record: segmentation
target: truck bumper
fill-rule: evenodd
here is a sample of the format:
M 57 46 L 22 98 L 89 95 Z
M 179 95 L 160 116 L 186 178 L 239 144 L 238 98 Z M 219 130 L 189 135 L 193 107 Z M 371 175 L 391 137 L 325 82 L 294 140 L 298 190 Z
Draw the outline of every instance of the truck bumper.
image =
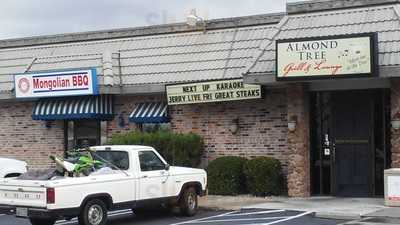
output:
M 60 209 L 52 210 L 41 208 L 33 208 L 25 207 L 21 206 L 21 208 L 27 208 L 28 212 L 27 217 L 32 218 L 54 219 L 67 218 L 71 218 L 77 216 L 79 213 L 79 208 L 69 209 Z M 16 206 L 0 205 L 0 214 L 13 215 L 17 216 L 16 215 Z
M 15 212 L 15 206 L 13 211 L 13 209 L 13 207 L 4 205 L 0 205 L 0 214 L 5 214 L 9 215 L 13 213 L 12 212 L 16 213 Z

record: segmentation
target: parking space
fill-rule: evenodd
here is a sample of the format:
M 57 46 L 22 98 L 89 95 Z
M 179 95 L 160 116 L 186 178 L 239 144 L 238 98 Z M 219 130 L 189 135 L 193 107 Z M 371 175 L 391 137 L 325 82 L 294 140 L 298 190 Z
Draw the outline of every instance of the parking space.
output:
M 133 224 L 138 225 L 167 225 L 181 222 L 189 220 L 212 216 L 226 212 L 214 211 L 201 211 L 194 217 L 182 217 L 178 215 L 170 213 L 160 212 L 147 213 L 143 215 L 136 216 L 138 215 L 133 214 L 131 210 L 122 210 L 118 211 L 109 212 L 109 221 L 108 225 L 129 225 Z M 14 216 L 2 215 L 4 216 L 0 216 L 0 225 L 31 225 L 28 219 L 15 218 Z M 57 221 L 56 225 L 78 225 L 77 218 L 75 218 L 70 221 Z
M 173 225 L 219 225 L 227 224 L 242 225 L 261 225 L 284 224 L 290 225 L 305 224 L 310 225 L 317 224 L 331 225 L 338 224 L 339 221 L 320 220 L 313 217 L 313 212 L 286 211 L 288 210 L 271 210 L 249 209 L 246 210 L 236 211 L 227 212 L 222 214 L 216 215 L 209 217 L 186 221 L 178 223 L 172 224 Z
M 194 217 L 181 217 L 175 214 L 169 213 L 150 213 L 145 215 L 139 216 L 134 215 L 131 210 L 114 211 L 109 213 L 109 225 L 129 225 L 133 224 L 138 225 L 224 225 L 228 224 L 233 225 L 270 225 L 274 224 L 281 225 L 335 225 L 344 221 L 327 220 L 315 218 L 311 212 L 306 212 L 279 210 L 245 209 L 247 210 L 235 211 L 201 211 Z M 30 225 L 28 220 L 2 215 L 4 216 L 0 216 L 0 224 L 9 225 Z M 56 225 L 77 225 L 78 223 L 76 218 L 70 221 L 58 221 Z

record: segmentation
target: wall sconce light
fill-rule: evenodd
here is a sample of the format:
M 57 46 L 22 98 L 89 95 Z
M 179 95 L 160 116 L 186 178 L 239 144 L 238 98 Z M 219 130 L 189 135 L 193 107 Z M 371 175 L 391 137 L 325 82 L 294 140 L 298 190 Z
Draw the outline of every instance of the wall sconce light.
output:
M 394 119 L 396 120 L 392 120 L 391 123 L 392 127 L 396 130 L 400 129 L 400 120 L 398 119 Z
M 118 123 L 119 127 L 123 128 L 125 125 L 125 120 L 122 114 L 121 113 L 118 117 Z
M 232 134 L 236 134 L 238 132 L 239 128 L 239 118 L 234 119 L 232 120 L 232 124 L 229 126 L 229 130 Z
M 400 128 L 400 112 L 398 112 L 392 117 L 391 124 L 392 128 L 396 130 L 399 130 Z
M 290 132 L 294 132 L 296 130 L 297 122 L 297 116 L 291 116 L 288 122 L 288 129 Z

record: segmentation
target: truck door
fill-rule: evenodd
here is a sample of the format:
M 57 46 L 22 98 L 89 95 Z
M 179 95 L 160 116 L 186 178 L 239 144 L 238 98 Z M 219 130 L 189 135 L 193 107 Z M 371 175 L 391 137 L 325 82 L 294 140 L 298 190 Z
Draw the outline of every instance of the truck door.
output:
M 166 197 L 167 195 L 167 187 L 169 175 L 169 172 L 165 170 L 165 164 L 153 151 L 147 150 L 149 151 L 140 151 L 139 154 L 140 170 L 139 193 L 139 200 L 152 199 Z

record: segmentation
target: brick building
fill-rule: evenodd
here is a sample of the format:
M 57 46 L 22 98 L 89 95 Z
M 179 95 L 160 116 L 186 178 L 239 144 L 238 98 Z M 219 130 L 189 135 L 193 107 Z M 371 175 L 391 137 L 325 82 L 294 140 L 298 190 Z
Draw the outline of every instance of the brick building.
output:
M 400 0 L 358 0 L 352 1 L 330 0 L 318 0 L 309 2 L 289 3 L 286 12 L 280 13 L 205 21 L 205 25 L 193 26 L 178 24 L 27 38 L 0 41 L 0 97 L 2 104 L 0 108 L 1 122 L 0 156 L 19 158 L 27 161 L 32 168 L 48 167 L 50 154 L 62 154 L 67 149 L 85 144 L 101 144 L 114 134 L 140 129 L 155 123 L 169 123 L 172 130 L 179 132 L 195 132 L 205 138 L 204 163 L 223 155 L 236 155 L 248 157 L 271 156 L 280 160 L 284 166 L 290 196 L 328 195 L 351 196 L 380 196 L 383 191 L 383 168 L 400 167 L 400 131 L 396 124 L 400 119 L 399 107 L 400 67 Z M 276 59 L 287 60 L 303 52 L 302 63 L 318 59 L 330 60 L 331 55 L 339 54 L 338 58 L 354 57 L 337 67 L 334 73 L 313 73 L 301 66 L 281 67 Z M 74 74 L 90 74 L 94 82 L 88 82 L 88 93 L 81 90 L 58 90 L 62 85 L 57 81 L 44 83 L 53 77 L 68 77 Z M 194 98 L 204 93 L 190 88 L 199 84 L 215 87 L 219 85 L 233 85 L 234 81 L 244 82 L 244 87 L 233 87 L 224 92 L 220 90 L 212 93 L 220 100 Z M 262 90 L 258 96 L 229 96 L 230 92 L 257 90 Z M 169 88 L 181 88 L 181 93 L 168 93 Z M 176 105 L 170 100 L 172 96 L 183 101 Z M 340 50 L 339 42 L 349 46 Z M 332 69 L 332 65 L 320 69 L 326 71 Z M 185 96 L 193 98 L 189 102 L 184 102 Z M 367 40 L 370 45 L 360 46 Z M 359 57 L 366 50 L 368 54 Z M 283 51 L 278 46 L 286 46 Z

